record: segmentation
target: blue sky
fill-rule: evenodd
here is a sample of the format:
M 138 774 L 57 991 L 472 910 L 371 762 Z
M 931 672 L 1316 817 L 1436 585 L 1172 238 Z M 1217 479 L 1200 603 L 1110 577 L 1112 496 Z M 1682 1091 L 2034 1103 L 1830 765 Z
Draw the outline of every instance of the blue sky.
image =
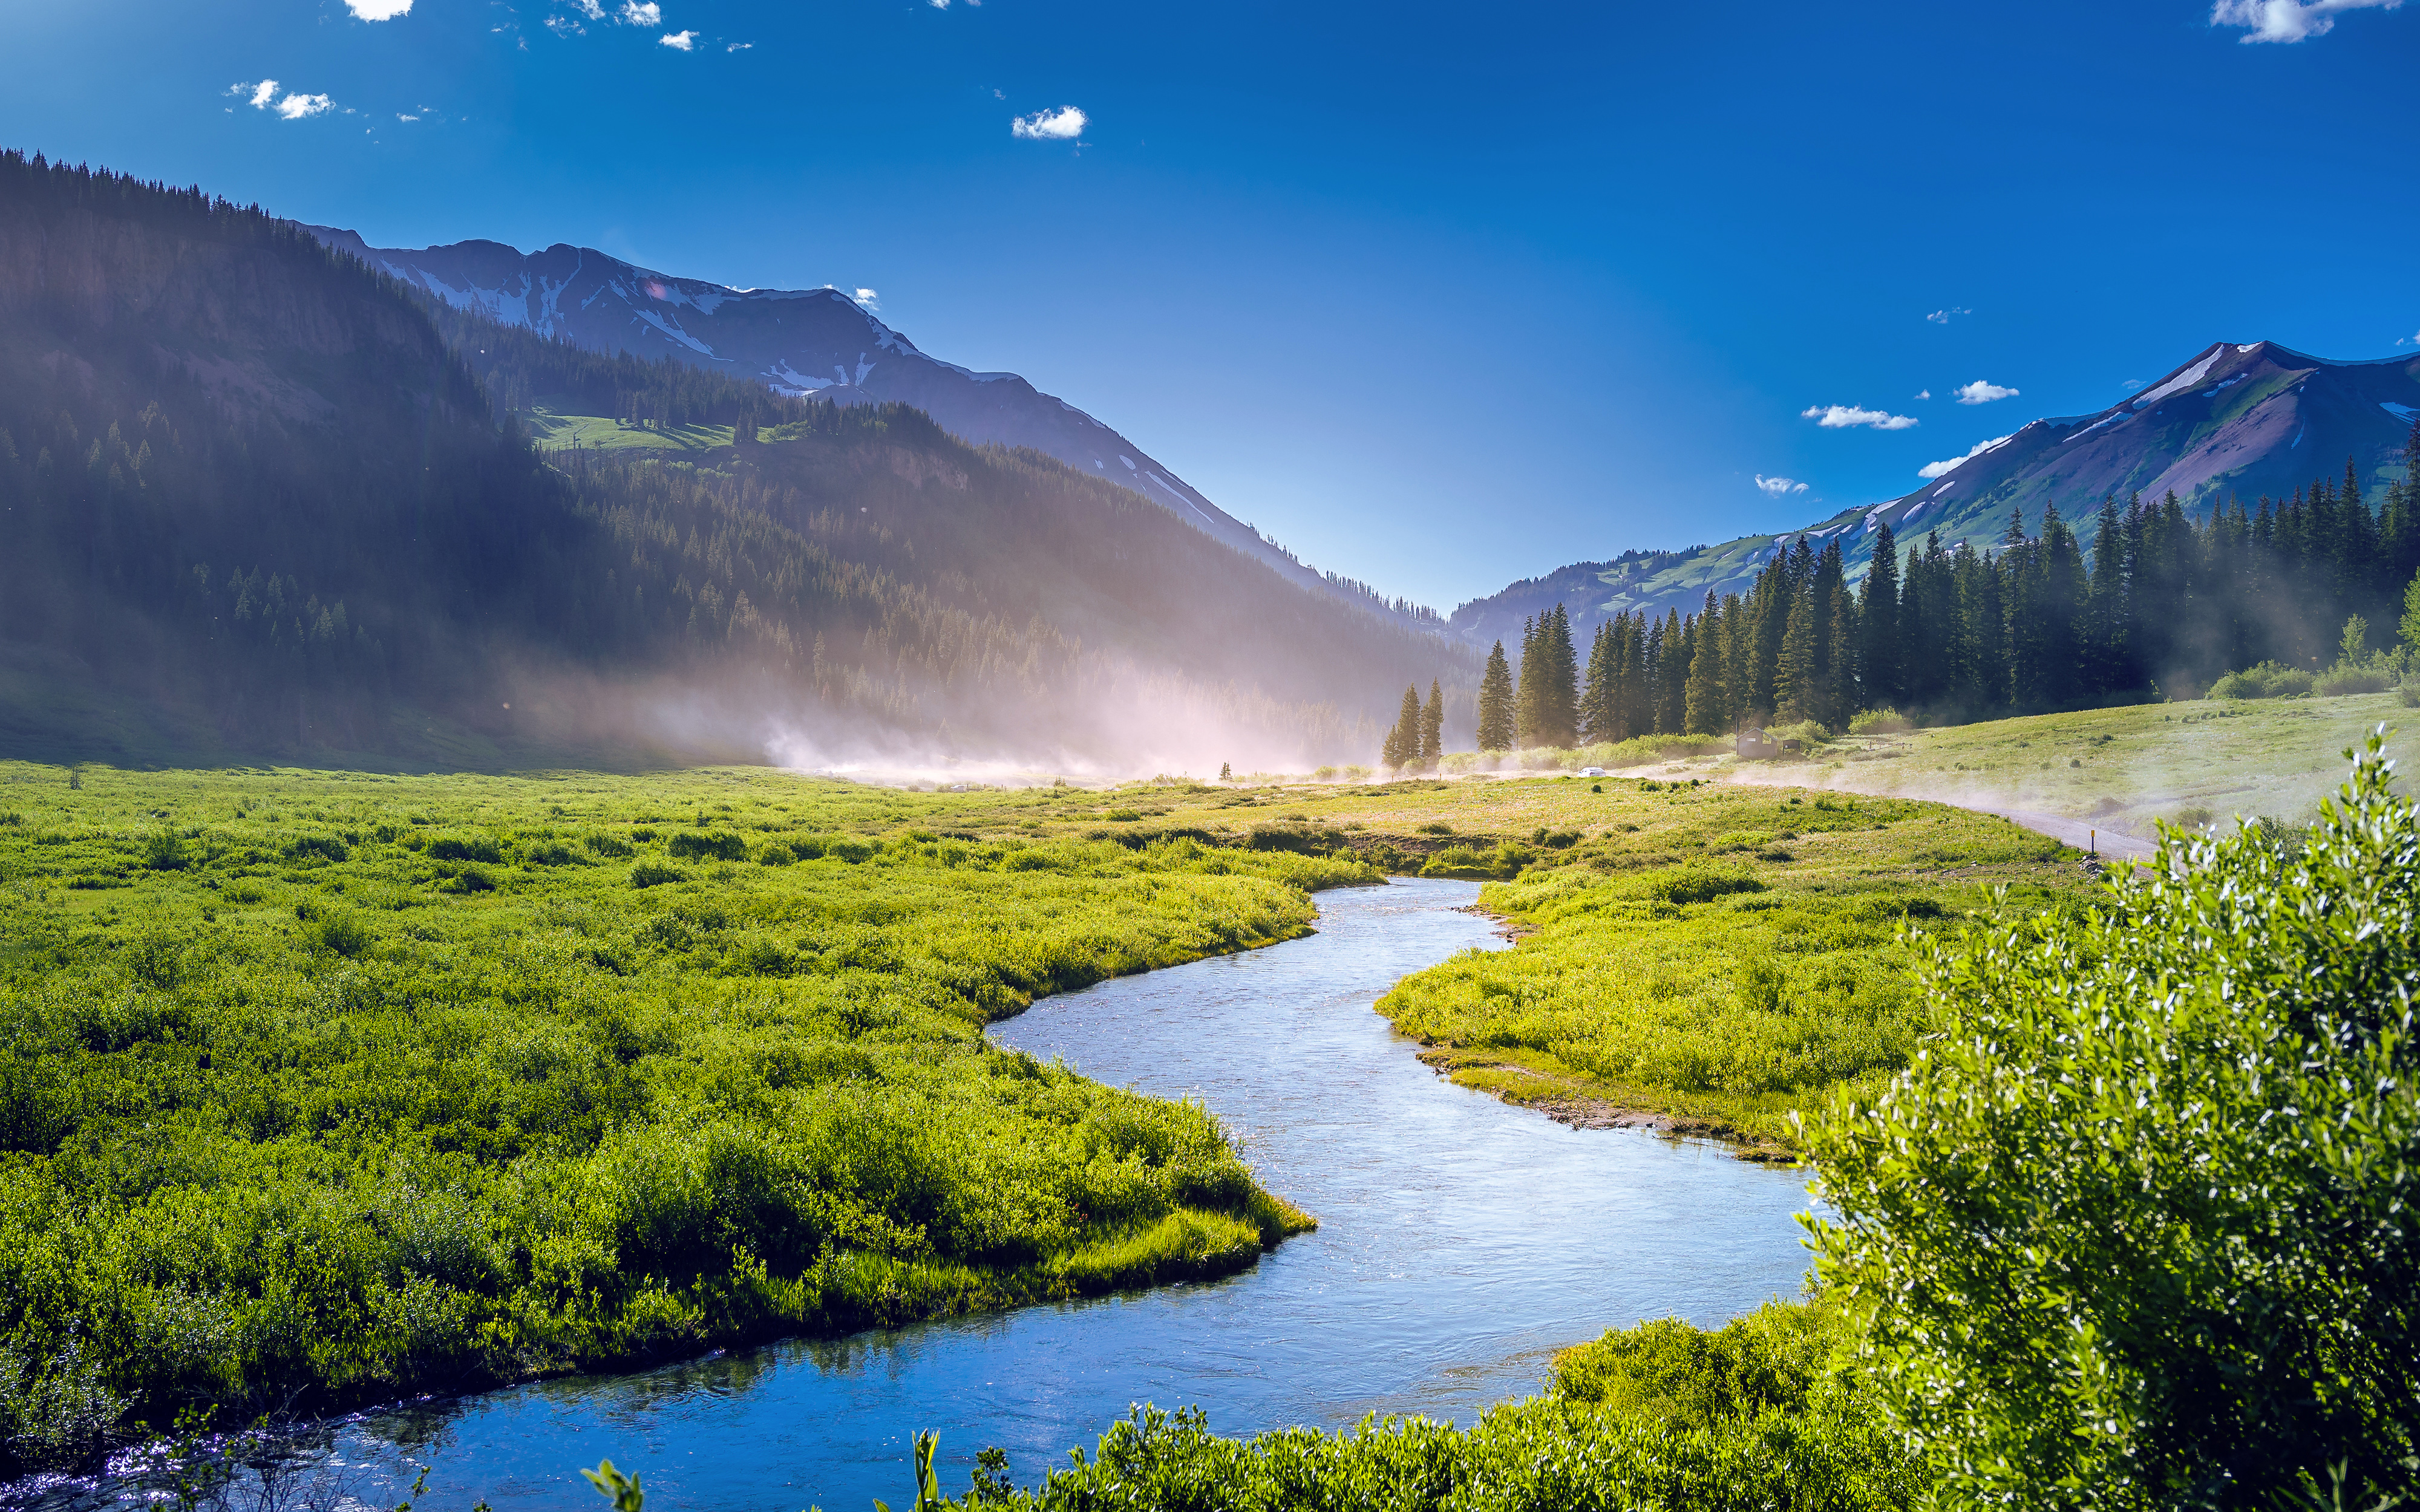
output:
M 2022 7 L 1940 4 L 1163 5 L 1025 0 L 1 0 L 0 143 L 205 188 L 404 247 L 470 239 L 589 244 L 661 270 L 743 285 L 871 287 L 884 318 L 947 361 L 1019 372 L 1127 432 L 1225 506 L 1322 564 L 1444 607 L 1568 562 L 1783 528 L 1916 487 L 1919 470 L 2037 416 L 2097 410 L 2215 340 L 2270 339 L 2331 357 L 2383 357 L 2420 339 L 2412 99 L 2420 8 L 2375 0 L 2039 0 Z

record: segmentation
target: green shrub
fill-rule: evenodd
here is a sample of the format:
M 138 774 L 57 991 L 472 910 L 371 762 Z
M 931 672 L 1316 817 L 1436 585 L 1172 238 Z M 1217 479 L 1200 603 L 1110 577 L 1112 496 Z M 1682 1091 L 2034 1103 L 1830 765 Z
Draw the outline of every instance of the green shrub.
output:
M 2276 1505 L 2343 1465 L 2365 1497 L 2412 1494 L 2420 1411 L 2420 1050 L 2410 1006 L 2420 984 L 2420 819 L 2396 799 L 2377 739 L 2298 850 L 2250 828 L 2224 838 L 2166 837 L 2156 862 L 2113 887 L 2103 910 L 1984 930 L 1932 955 L 1923 979 L 1934 1031 L 1926 1054 L 1873 1100 L 1841 1104 L 1813 1141 L 1834 1221 L 1819 1226 L 1823 1273 L 1870 1330 L 1881 1388 L 1900 1427 L 1927 1445 L 1954 1500 L 2042 1507 Z
M 1676 904 L 1699 903 L 1732 894 L 1762 892 L 1767 885 L 1752 872 L 1740 869 L 1696 864 L 1671 870 L 1656 876 L 1650 884 L 1649 893 L 1660 901 Z M 1753 843 L 1763 844 L 1765 837 L 1758 836 Z
M 2313 673 L 2269 661 L 2240 671 L 2231 671 L 2221 677 L 2211 687 L 2209 696 L 2214 699 L 2245 700 L 2298 696 L 2310 692 L 2314 683 Z
M 1807 719 L 1786 725 L 1776 725 L 1766 731 L 1769 737 L 1777 742 L 1797 741 L 1803 748 L 1810 750 L 1826 743 L 1832 738 L 1832 732 L 1819 721 Z
M 170 872 L 182 870 L 191 864 L 191 852 L 185 841 L 172 832 L 163 830 L 147 837 L 145 842 L 145 865 L 152 871 Z
M 644 888 L 684 881 L 689 874 L 681 869 L 652 861 L 643 861 L 632 868 L 630 881 L 633 887 Z
M 428 837 L 424 852 L 429 858 L 445 861 L 498 863 L 503 859 L 501 848 L 491 836 L 447 834 Z
M 584 837 L 583 843 L 593 855 L 605 859 L 623 859 L 634 854 L 634 847 L 629 843 L 611 834 L 597 832 Z
M 341 839 L 331 835 L 300 836 L 287 843 L 281 852 L 287 859 L 297 861 L 319 860 L 326 862 L 342 862 L 349 859 L 349 850 Z
M 667 843 L 667 852 L 675 858 L 709 858 L 730 861 L 746 859 L 747 846 L 743 837 L 733 831 L 690 831 L 676 832 Z
M 1849 733 L 1859 735 L 1904 733 L 1914 728 L 1909 720 L 1893 708 L 1885 708 L 1868 710 L 1854 715 L 1849 723 Z
M 349 912 L 330 914 L 315 922 L 307 933 L 314 944 L 338 956 L 349 959 L 361 956 L 368 950 L 374 942 L 372 933 L 356 916 Z
M 2396 686 L 2398 680 L 2393 669 L 2381 664 L 2339 665 L 2321 673 L 2312 681 L 2311 690 L 2319 697 L 2336 697 L 2377 693 Z
M 861 864 L 875 856 L 876 847 L 868 841 L 855 837 L 841 836 L 824 842 L 822 854 L 851 865 Z

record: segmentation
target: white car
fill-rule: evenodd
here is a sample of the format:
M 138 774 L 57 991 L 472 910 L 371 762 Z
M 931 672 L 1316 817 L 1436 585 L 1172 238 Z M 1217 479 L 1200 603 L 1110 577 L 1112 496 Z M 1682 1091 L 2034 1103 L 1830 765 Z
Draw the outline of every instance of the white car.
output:
M 1605 768 L 1592 766 L 1582 768 L 1578 775 L 1585 778 L 1601 778 L 1606 775 Z

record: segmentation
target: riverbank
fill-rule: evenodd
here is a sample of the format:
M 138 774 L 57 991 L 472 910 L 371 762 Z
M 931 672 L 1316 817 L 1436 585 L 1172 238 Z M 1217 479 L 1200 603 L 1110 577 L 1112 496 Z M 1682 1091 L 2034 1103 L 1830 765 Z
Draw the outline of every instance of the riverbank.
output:
M 1547 781 L 1479 783 L 1470 803 L 1549 808 L 1604 827 L 1562 832 L 1513 880 L 1486 885 L 1480 905 L 1529 932 L 1510 952 L 1451 961 L 1404 980 L 1377 1005 L 1439 1073 L 1579 1129 L 1629 1127 L 1717 1141 L 1745 1160 L 1794 1162 L 1802 1120 L 1838 1093 L 1876 1087 L 1902 1067 L 1922 1027 L 1903 933 L 1960 927 L 1970 916 L 2078 908 L 2098 877 L 2075 852 L 1998 818 L 1930 804 L 1683 780 Z
M 0 1196 L 0 1349 L 15 1365 L 0 1399 L 0 1445 L 18 1467 L 72 1461 L 104 1444 L 167 1429 L 190 1407 L 243 1422 L 272 1403 L 305 1411 L 677 1357 L 715 1346 L 1229 1274 L 1311 1220 L 1256 1182 L 1207 1111 L 1110 1088 L 985 1043 L 980 1026 L 1056 991 L 1304 934 L 1315 887 L 1378 880 L 1358 859 L 1164 839 L 1131 847 L 1000 811 L 769 773 L 437 779 L 316 772 L 66 773 L 0 766 L 0 1012 L 9 1165 Z

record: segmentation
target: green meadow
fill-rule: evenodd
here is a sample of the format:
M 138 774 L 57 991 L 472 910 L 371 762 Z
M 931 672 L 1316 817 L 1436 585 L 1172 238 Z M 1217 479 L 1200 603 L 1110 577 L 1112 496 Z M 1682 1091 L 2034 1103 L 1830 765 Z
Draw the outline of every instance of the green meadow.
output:
M 14 764 L 0 774 L 0 1427 L 17 1464 L 56 1461 L 204 1408 L 228 1418 L 677 1356 L 723 1341 L 838 1330 L 1232 1272 L 1312 1220 L 1258 1184 L 1209 1111 L 1116 1090 L 985 1043 L 981 1026 L 1055 991 L 1298 935 L 1314 925 L 1316 891 L 1405 873 L 1471 878 L 1520 943 L 1413 974 L 1377 1005 L 1441 1075 L 1575 1122 L 1644 1118 L 1759 1158 L 1797 1159 L 1803 1113 L 1877 1088 L 1906 1065 L 1926 1020 L 1913 980 L 1919 941 L 1987 918 L 2074 914 L 2094 876 L 2073 853 L 1999 819 L 1915 800 L 1646 778 L 1214 785 L 1169 778 L 1120 787 L 911 792 L 755 769 L 494 776 L 250 769 L 146 772 Z
M 1379 879 L 1359 860 L 1172 838 L 1089 840 L 1097 795 L 919 796 L 763 772 L 500 779 L 269 771 L 145 774 L 13 765 L 0 772 L 0 1429 L 19 1464 L 70 1458 L 103 1439 L 212 1405 L 236 1419 L 289 1400 L 311 1406 L 679 1354 L 721 1340 L 837 1329 L 1233 1271 L 1310 1220 L 1258 1186 L 1207 1111 L 1106 1088 L 985 1043 L 980 1026 L 1051 991 L 1296 935 L 1312 925 L 1311 889 Z

